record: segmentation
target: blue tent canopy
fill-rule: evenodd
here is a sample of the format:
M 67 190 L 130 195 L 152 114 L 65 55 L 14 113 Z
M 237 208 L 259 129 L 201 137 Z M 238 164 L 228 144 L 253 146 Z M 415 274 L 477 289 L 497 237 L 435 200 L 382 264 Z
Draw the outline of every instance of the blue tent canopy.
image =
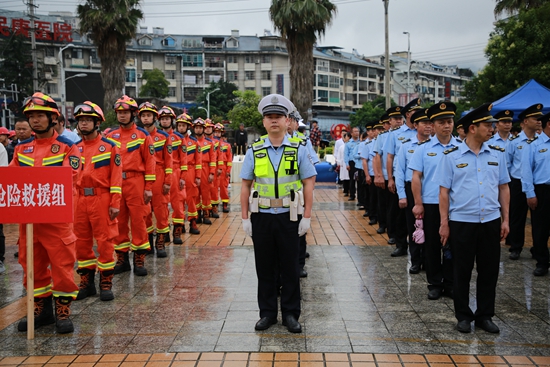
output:
M 493 115 L 503 110 L 508 109 L 514 111 L 514 121 L 516 121 L 518 114 L 528 107 L 539 102 L 544 105 L 543 112 L 546 113 L 550 112 L 550 89 L 540 84 L 532 78 L 525 84 L 516 90 L 504 97 L 494 102 L 492 112 Z

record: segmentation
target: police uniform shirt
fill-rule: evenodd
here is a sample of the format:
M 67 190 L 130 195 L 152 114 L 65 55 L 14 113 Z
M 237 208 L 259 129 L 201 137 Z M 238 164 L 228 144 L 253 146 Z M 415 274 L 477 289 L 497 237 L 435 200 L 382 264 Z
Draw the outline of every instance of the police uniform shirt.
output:
M 473 223 L 484 223 L 500 218 L 499 185 L 508 183 L 510 179 L 506 166 L 505 154 L 500 150 L 491 148 L 484 142 L 477 156 L 465 143 L 461 143 L 450 151 L 443 155 L 437 167 L 434 179 L 438 185 L 449 189 L 449 220 Z
M 397 163 L 396 168 L 394 172 L 396 187 L 396 189 L 399 199 L 406 199 L 405 184 L 407 182 L 412 182 L 412 170 L 408 169 L 409 163 L 411 158 L 413 154 L 417 148 L 419 143 L 417 135 L 412 136 L 414 137 L 404 140 L 400 141 L 401 147 L 398 152 L 395 160 Z
M 318 156 L 313 147 L 311 142 L 309 138 L 308 138 L 303 134 L 297 131 L 293 131 L 293 137 L 296 137 L 301 139 L 306 142 L 306 147 L 308 151 L 308 157 L 310 157 L 314 165 L 318 164 L 320 161 Z
M 518 137 L 510 141 L 508 145 L 506 150 L 507 162 L 509 173 L 512 178 L 519 179 L 521 178 L 521 168 L 522 154 L 527 145 L 527 142 L 529 139 L 523 130 L 518 136 Z
M 358 154 L 361 159 L 361 169 L 363 169 L 362 160 L 362 159 L 366 159 L 367 160 L 368 168 L 368 175 L 373 176 L 374 176 L 374 173 L 372 165 L 372 159 L 371 154 L 372 148 L 374 145 L 375 140 L 369 140 L 364 142 L 360 146 L 359 151 L 358 149 Z
M 496 146 L 502 148 L 504 148 L 506 151 L 508 148 L 508 143 L 510 142 L 509 138 L 507 139 L 502 139 L 502 138 L 498 132 L 496 133 L 495 133 L 487 143 L 487 144 Z
M 439 204 L 439 184 L 434 180 L 438 163 L 440 162 L 445 151 L 460 144 L 455 137 L 451 137 L 448 145 L 444 145 L 434 136 L 429 140 L 419 145 L 411 158 L 409 165 L 409 170 L 423 172 L 422 181 L 422 200 L 424 204 Z
M 405 124 L 394 130 L 390 130 L 389 136 L 386 140 L 385 144 L 383 148 L 385 154 L 390 154 L 395 157 L 398 153 L 402 146 L 402 142 L 407 139 L 409 139 L 416 135 L 417 133 L 415 129 L 411 129 Z M 395 171 L 397 167 L 397 163 L 394 157 L 393 166 L 393 170 Z
M 365 144 L 366 140 L 362 141 L 360 141 L 354 148 L 354 149 L 352 153 L 353 160 L 355 163 L 355 168 L 358 170 L 363 170 L 362 161 L 362 159 L 360 155 L 360 151 Z
M 312 161 L 308 156 L 307 148 L 305 150 L 303 145 L 300 145 L 298 149 L 298 172 L 301 180 L 318 175 Z M 264 139 L 264 148 L 266 148 L 270 162 L 273 166 L 274 171 L 278 171 L 279 166 L 282 161 L 282 157 L 284 150 L 284 146 L 290 147 L 291 145 L 287 134 L 283 140 L 282 145 L 276 148 L 272 145 L 268 137 Z M 254 180 L 254 149 L 249 149 L 246 153 L 243 163 L 240 175 L 240 179 L 250 180 Z M 261 213 L 279 214 L 289 212 L 289 208 L 274 208 L 264 209 L 260 208 Z
M 550 185 L 550 138 L 543 132 L 533 142 L 526 144 L 526 150 L 523 152 L 521 168 L 521 174 L 522 190 L 526 195 L 527 198 L 532 198 L 536 197 L 534 187 L 534 185 L 539 185 L 541 184 Z
M 388 180 L 387 168 L 386 164 L 387 160 L 387 156 L 383 148 L 387 138 L 388 138 L 389 134 L 390 133 L 386 131 L 381 133 L 380 133 L 377 138 L 375 144 L 373 148 L 373 152 L 380 155 L 381 156 L 382 166 L 382 172 L 385 180 Z
M 360 142 L 359 138 L 355 140 L 354 139 L 350 139 L 345 145 L 344 150 L 344 161 L 346 165 L 349 165 L 350 160 L 356 161 L 355 160 L 355 155 L 357 146 Z

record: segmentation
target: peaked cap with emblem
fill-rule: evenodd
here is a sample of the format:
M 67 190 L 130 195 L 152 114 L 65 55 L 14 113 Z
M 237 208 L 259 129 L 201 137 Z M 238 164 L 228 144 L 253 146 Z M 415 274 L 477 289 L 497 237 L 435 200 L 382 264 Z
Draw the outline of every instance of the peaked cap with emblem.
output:
M 270 94 L 261 100 L 258 106 L 258 111 L 264 116 L 268 114 L 277 114 L 287 116 L 294 111 L 295 107 L 290 100 L 283 96 L 278 94 Z
M 518 119 L 522 122 L 525 118 L 532 117 L 538 117 L 542 115 L 543 115 L 542 108 L 543 110 L 543 106 L 540 102 L 529 107 L 524 110 L 518 115 Z
M 493 105 L 490 103 L 486 103 L 481 106 L 471 111 L 457 122 L 457 124 L 461 124 L 466 132 L 468 131 L 470 125 L 483 122 L 494 122 L 496 121 L 491 114 L 491 110 Z
M 427 113 L 429 119 L 432 120 L 448 118 L 453 118 L 455 115 L 457 107 L 454 103 L 448 101 L 444 101 L 435 104 L 428 108 Z
M 514 116 L 514 112 L 511 110 L 503 110 L 493 115 L 493 117 L 499 121 L 508 122 L 512 122 Z
M 402 114 L 404 115 L 408 112 L 415 111 L 413 110 L 421 109 L 421 98 L 417 98 L 412 100 L 402 109 Z
M 420 121 L 429 120 L 427 113 L 427 109 L 416 109 L 416 110 L 411 117 L 411 121 L 414 125 L 414 123 L 419 123 Z
M 383 125 L 385 123 L 389 123 L 389 117 L 385 112 L 381 117 L 379 121 L 379 123 Z
M 539 119 L 537 120 L 541 121 L 542 125 L 543 130 L 544 129 L 547 123 L 550 119 L 550 113 L 548 113 L 543 115 L 537 118 Z
M 395 107 L 390 107 L 390 108 L 386 110 L 386 114 L 388 117 L 399 117 L 404 115 L 403 108 L 402 106 L 393 106 Z
M 372 129 L 376 127 L 374 126 L 378 124 L 378 122 L 374 121 L 370 121 L 372 122 L 367 122 L 365 125 L 366 130 L 372 130 Z

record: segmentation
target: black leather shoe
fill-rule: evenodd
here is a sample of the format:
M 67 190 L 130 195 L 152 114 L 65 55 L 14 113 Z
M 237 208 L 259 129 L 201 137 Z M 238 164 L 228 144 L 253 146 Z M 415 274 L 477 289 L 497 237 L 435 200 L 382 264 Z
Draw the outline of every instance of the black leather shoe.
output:
M 305 254 L 305 258 L 309 258 L 310 256 L 309 252 L 306 252 Z
M 292 333 L 301 333 L 302 331 L 301 325 L 296 319 L 293 315 L 288 315 L 286 316 L 285 316 L 282 324 L 287 327 L 287 330 Z
M 412 274 L 418 274 L 420 271 L 420 265 L 412 265 L 409 269 L 409 273 Z
M 543 276 L 547 274 L 548 274 L 548 268 L 544 267 L 540 267 L 538 265 L 534 271 L 533 270 L 533 275 L 536 276 Z
M 483 320 L 477 321 L 476 319 L 475 324 L 475 326 L 484 330 L 487 332 L 492 333 L 498 333 L 501 331 L 500 330 L 497 325 L 492 322 L 492 320 Z
M 518 251 L 512 251 L 511 253 L 510 251 L 509 259 L 512 260 L 518 260 L 520 257 L 520 252 Z
M 459 332 L 466 333 L 470 333 L 471 331 L 471 322 L 466 320 L 462 320 L 457 323 L 457 329 Z
M 391 253 L 391 257 L 395 257 L 406 256 L 407 254 L 407 250 L 404 248 L 397 248 Z
M 351 197 L 347 200 L 350 201 L 355 201 L 355 197 Z
M 348 197 L 350 195 L 348 193 L 344 193 L 344 197 Z
M 377 223 L 377 219 L 370 219 L 368 223 L 370 225 L 378 224 Z
M 305 269 L 301 269 L 300 272 L 300 278 L 306 278 L 308 275 L 307 271 Z
M 436 300 L 440 298 L 442 294 L 442 290 L 437 288 L 433 289 L 431 289 L 428 294 L 428 299 L 432 300 Z
M 369 216 L 369 212 L 365 212 L 363 215 L 363 217 L 368 217 Z
M 275 318 L 267 317 L 263 317 L 256 323 L 255 328 L 255 330 L 265 330 L 269 328 L 272 325 L 277 323 L 277 319 Z
M 443 296 L 453 299 L 454 299 L 454 293 L 452 289 L 444 289 L 443 294 Z
M 385 233 L 386 232 L 386 228 L 384 227 L 379 227 L 376 231 L 376 233 L 381 234 Z
M 395 238 L 389 238 L 387 242 L 388 244 L 392 245 L 396 244 L 396 242 Z

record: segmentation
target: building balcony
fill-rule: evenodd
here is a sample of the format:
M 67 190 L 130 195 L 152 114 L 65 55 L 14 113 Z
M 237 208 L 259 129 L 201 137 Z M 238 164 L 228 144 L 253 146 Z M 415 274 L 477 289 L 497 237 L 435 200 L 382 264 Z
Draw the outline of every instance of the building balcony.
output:
M 237 71 L 239 70 L 239 66 L 238 63 L 228 63 L 227 66 L 227 70 L 230 71 Z
M 153 62 L 150 62 L 142 61 L 141 65 L 141 69 L 144 70 L 153 70 Z
M 263 71 L 271 71 L 272 69 L 272 64 L 270 63 L 262 63 L 260 69 Z
M 247 71 L 255 71 L 256 69 L 256 64 L 254 63 L 245 63 L 244 66 L 244 70 Z
M 165 66 L 165 70 L 177 70 L 177 65 L 175 63 L 173 64 L 166 63 Z
M 57 63 L 57 59 L 54 57 L 45 57 L 44 60 L 44 64 L 47 65 L 56 65 Z

